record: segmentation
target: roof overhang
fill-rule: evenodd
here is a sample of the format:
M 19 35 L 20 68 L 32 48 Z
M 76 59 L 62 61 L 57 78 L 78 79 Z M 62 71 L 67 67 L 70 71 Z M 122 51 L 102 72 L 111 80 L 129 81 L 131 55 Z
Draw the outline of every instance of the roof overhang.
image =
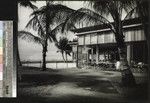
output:
M 103 32 L 112 31 L 108 28 L 107 24 L 102 24 L 100 25 L 99 25 L 87 27 L 80 28 L 72 30 L 73 32 L 77 34 L 77 36 L 89 33 Z M 135 19 L 130 19 L 122 21 L 123 25 L 123 29 L 131 28 L 134 27 L 138 27 L 142 25 L 141 23 L 141 19 L 139 18 L 133 18 Z M 112 23 L 113 25 L 113 22 Z

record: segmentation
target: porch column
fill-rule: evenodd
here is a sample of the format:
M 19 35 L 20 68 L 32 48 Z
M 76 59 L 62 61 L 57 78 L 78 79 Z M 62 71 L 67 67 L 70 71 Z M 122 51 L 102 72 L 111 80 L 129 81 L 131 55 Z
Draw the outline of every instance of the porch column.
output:
M 104 61 L 106 61 L 106 52 L 104 50 Z
M 96 64 L 98 64 L 99 60 L 99 48 L 97 44 L 96 46 Z
M 72 52 L 72 61 L 74 61 L 74 52 Z
M 94 55 L 93 57 L 94 51 L 93 46 L 91 49 L 91 63 L 95 62 L 94 61 Z
M 132 45 L 127 45 L 127 60 L 129 64 L 130 66 L 131 64 L 131 60 L 132 56 L 131 52 L 132 54 Z

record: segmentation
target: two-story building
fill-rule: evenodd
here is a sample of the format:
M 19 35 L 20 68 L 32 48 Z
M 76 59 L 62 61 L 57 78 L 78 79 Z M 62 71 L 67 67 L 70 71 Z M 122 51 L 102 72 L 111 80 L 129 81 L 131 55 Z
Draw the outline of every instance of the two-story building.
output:
M 105 26 L 107 25 L 95 25 L 97 26 L 86 27 L 73 30 L 74 33 L 78 36 L 77 49 L 76 48 L 77 54 L 77 59 L 76 57 L 78 67 L 84 67 L 85 65 L 94 64 L 98 64 L 104 62 L 116 63 L 117 62 L 119 57 L 118 54 L 117 47 L 115 39 L 115 36 L 110 29 Z M 136 63 L 140 62 L 145 63 L 147 63 L 147 49 L 146 40 L 142 26 L 141 22 L 140 22 L 139 18 L 134 18 L 136 19 L 131 19 L 123 21 L 123 32 L 125 37 L 125 41 L 127 48 L 127 59 L 129 63 L 130 64 L 134 62 Z

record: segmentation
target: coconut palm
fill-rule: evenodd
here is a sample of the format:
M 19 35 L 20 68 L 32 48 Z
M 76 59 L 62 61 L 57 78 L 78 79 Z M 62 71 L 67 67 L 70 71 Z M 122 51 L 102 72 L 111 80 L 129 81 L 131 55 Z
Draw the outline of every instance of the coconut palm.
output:
M 148 34 L 146 28 L 147 30 L 148 24 L 147 20 L 148 22 L 149 12 L 148 14 L 149 10 L 148 12 L 149 7 L 149 3 L 148 0 L 132 0 L 134 1 L 136 5 L 128 14 L 129 15 L 126 15 L 125 19 L 129 19 L 130 18 L 134 15 L 136 14 L 137 15 L 142 19 L 139 20 L 141 20 L 144 30 L 146 38 L 148 37 L 146 36 L 150 36 L 146 34 Z
M 34 10 L 34 11 L 31 15 L 32 17 L 28 23 L 26 27 L 26 28 L 35 30 L 36 31 L 37 31 L 38 36 L 39 36 L 43 39 L 42 43 L 43 49 L 43 63 L 42 67 L 44 71 L 46 68 L 46 57 L 48 42 L 48 40 L 56 42 L 57 41 L 55 35 L 58 31 L 60 31 L 62 27 L 64 24 L 64 22 L 67 17 L 67 15 L 68 15 L 74 11 L 74 10 L 60 4 L 52 4 L 48 2 L 47 1 L 46 6 L 44 6 L 36 10 Z M 28 32 L 27 34 L 29 34 Z
M 46 59 L 47 46 L 49 45 L 45 46 L 45 41 L 46 43 L 49 39 L 50 42 L 57 42 L 56 35 L 59 31 L 59 28 L 60 30 L 62 24 L 61 24 L 57 26 L 52 30 L 50 31 L 52 32 L 48 32 L 50 33 L 46 35 L 44 30 L 43 29 L 42 24 L 41 26 L 39 19 L 38 21 L 36 16 L 34 19 L 35 20 L 31 22 L 33 23 L 38 22 L 40 23 L 38 25 L 32 24 L 33 25 L 37 26 L 37 28 L 33 28 L 38 31 L 37 34 L 38 35 L 33 34 L 30 32 L 26 30 L 20 31 L 18 33 L 19 38 L 27 40 L 27 41 L 36 43 L 41 45 L 43 50 L 42 51 L 42 56 L 43 58 L 42 63 L 42 67 L 46 64 L 45 57 Z M 30 21 L 27 25 L 28 26 L 30 25 L 31 26 L 30 22 L 31 23 Z M 42 68 L 42 70 L 46 70 L 46 68 Z M 47 36 L 44 36 L 45 35 Z
M 71 54 L 70 54 L 72 50 L 71 46 L 68 44 L 69 42 L 67 38 L 65 37 L 61 37 L 57 43 L 55 44 L 56 46 L 59 50 L 56 52 L 61 52 L 63 60 L 65 61 L 63 62 L 67 62 L 68 60 L 67 59 L 67 55 L 71 56 Z M 64 55 L 64 53 L 66 56 L 66 61 Z
M 127 61 L 126 50 L 126 45 L 124 41 L 123 28 L 123 24 L 122 19 L 123 21 L 123 16 L 124 12 L 129 13 L 135 6 L 135 2 L 132 0 L 94 0 L 92 1 L 88 1 L 89 6 L 93 8 L 93 10 L 88 9 L 86 8 L 82 8 L 71 14 L 66 20 L 65 24 L 64 29 L 70 27 L 70 25 L 76 25 L 77 22 L 83 22 L 83 20 L 87 22 L 88 23 L 92 22 L 94 24 L 104 24 L 109 28 L 110 28 L 113 33 L 114 33 L 116 41 L 118 48 L 119 57 L 120 57 L 122 76 L 122 83 L 125 85 L 136 85 L 134 77 L 131 71 Z M 113 21 L 113 23 L 109 20 L 108 15 Z M 79 14 L 82 13 L 83 15 Z
M 19 1 L 17 2 L 21 5 L 20 6 L 28 7 L 34 10 L 35 9 L 37 9 L 37 7 L 31 2 L 37 2 L 35 1 L 34 1 L 30 2 L 32 1 L 24 0 L 23 1 Z
M 148 52 L 150 49 L 149 46 L 150 42 L 149 44 L 150 40 L 150 36 L 148 30 L 149 25 L 148 20 L 149 22 L 148 18 L 149 20 L 149 1 L 147 0 L 133 0 L 136 2 L 136 6 L 131 10 L 125 18 L 126 19 L 130 18 L 133 16 L 131 15 L 137 14 L 141 19 L 140 18 L 143 28 L 144 32 L 147 42 Z M 148 53 L 149 57 L 150 56 L 149 51 Z M 148 64 L 150 64 L 149 62 Z

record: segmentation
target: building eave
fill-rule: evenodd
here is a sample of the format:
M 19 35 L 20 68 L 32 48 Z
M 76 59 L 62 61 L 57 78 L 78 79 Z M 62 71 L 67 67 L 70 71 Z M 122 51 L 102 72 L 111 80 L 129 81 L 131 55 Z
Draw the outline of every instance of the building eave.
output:
M 81 35 L 86 33 L 90 33 L 91 32 L 92 33 L 104 31 L 112 31 L 105 25 L 107 24 L 101 24 L 103 25 L 99 25 L 87 27 L 80 28 L 72 30 L 72 31 L 78 35 Z M 134 26 L 138 25 L 139 27 L 139 23 L 141 26 L 141 19 L 139 18 L 133 18 L 135 19 L 130 19 L 122 21 L 123 23 L 123 28 L 126 28 L 133 27 L 134 24 Z M 113 25 L 113 22 L 112 23 Z

